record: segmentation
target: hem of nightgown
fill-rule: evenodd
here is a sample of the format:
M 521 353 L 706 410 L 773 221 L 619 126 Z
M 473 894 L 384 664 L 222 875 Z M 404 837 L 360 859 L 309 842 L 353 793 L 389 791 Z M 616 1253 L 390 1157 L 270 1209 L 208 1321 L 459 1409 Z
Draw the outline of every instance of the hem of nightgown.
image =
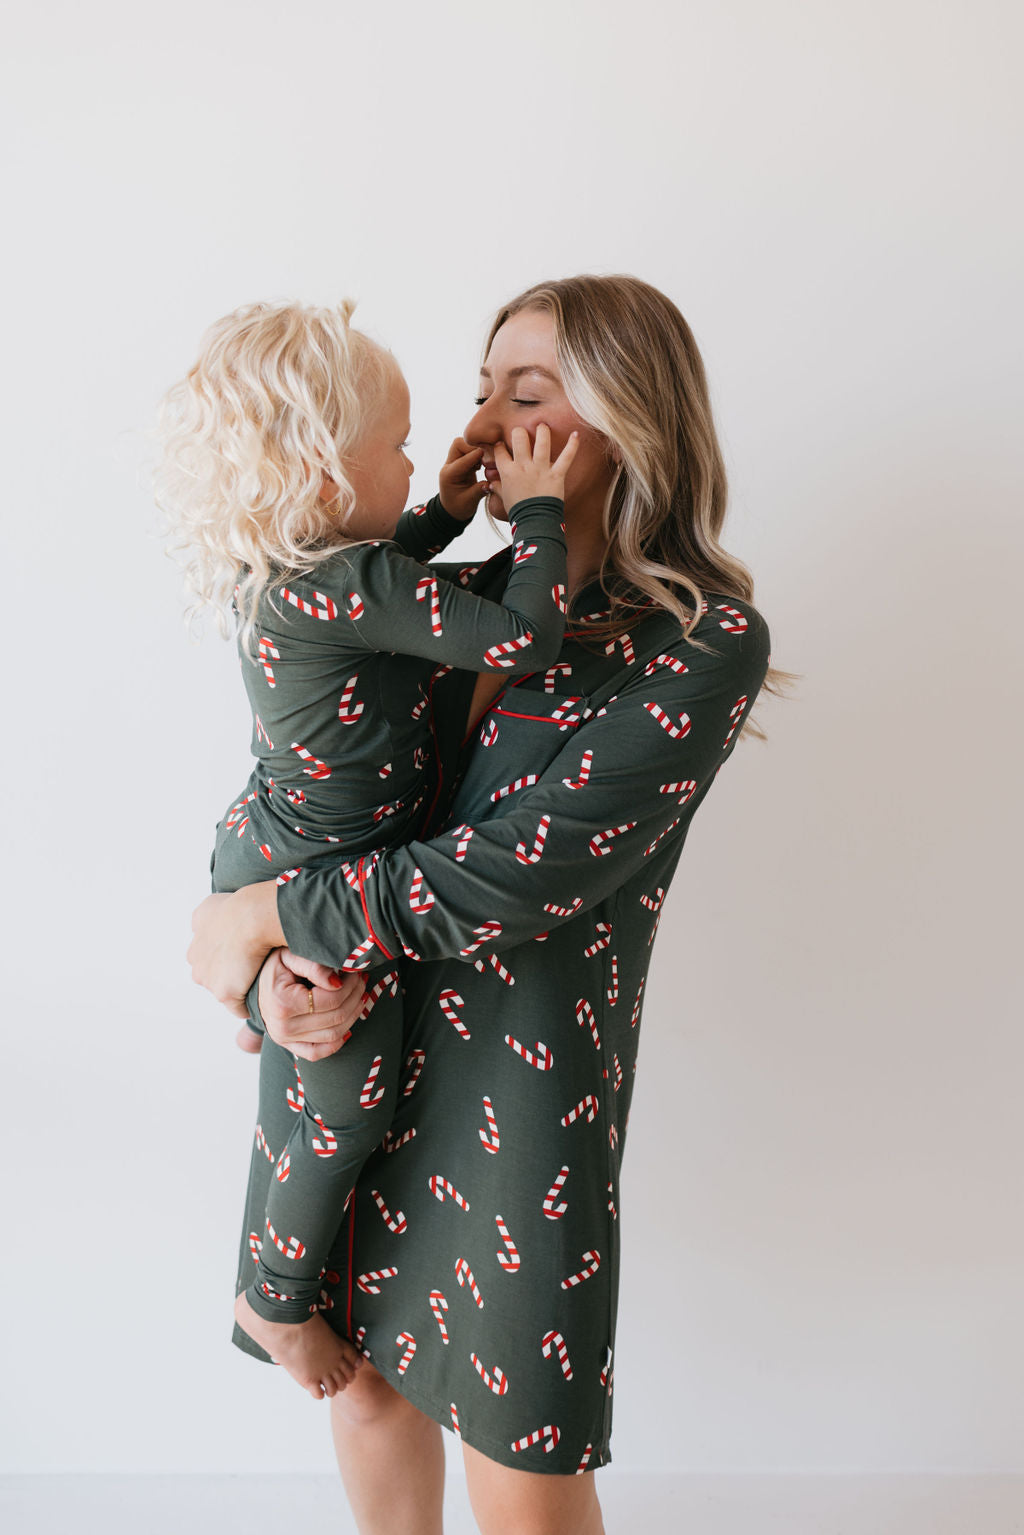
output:
M 450 1413 L 450 1404 L 440 1405 L 397 1374 L 397 1367 L 384 1365 L 371 1357 L 370 1361 L 380 1375 L 416 1408 L 435 1421 L 447 1432 L 454 1434 Z M 577 1474 L 547 1468 L 542 1461 L 532 1460 L 528 1465 L 513 1452 L 508 1442 L 495 1440 L 474 1432 L 471 1436 L 462 1430 L 457 1437 L 490 1459 L 511 1469 L 563 1476 Z M 232 1336 L 232 1343 L 242 1351 L 264 1363 L 275 1364 L 270 1356 L 236 1324 Z M 606 1442 L 592 1447 L 586 1470 L 593 1471 L 610 1465 L 612 1461 L 610 1445 Z

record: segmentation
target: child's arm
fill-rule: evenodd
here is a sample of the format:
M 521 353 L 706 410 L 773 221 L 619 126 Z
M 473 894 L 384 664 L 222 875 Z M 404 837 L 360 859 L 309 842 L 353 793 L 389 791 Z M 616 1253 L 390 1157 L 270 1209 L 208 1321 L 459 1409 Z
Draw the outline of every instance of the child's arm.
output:
M 464 439 L 458 437 L 452 444 L 445 464 L 440 471 L 440 493 L 421 506 L 414 507 L 401 515 L 392 539 L 405 556 L 424 563 L 442 550 L 468 526 L 480 500 L 487 492 L 486 482 L 475 479 L 481 460 L 482 448 L 471 449 Z
M 562 497 L 565 475 L 575 455 L 577 439 L 573 436 L 553 465 L 550 461 L 550 433 L 541 425 L 534 447 L 525 431 L 514 434 L 516 455 L 496 459 L 502 472 L 514 541 L 513 561 L 502 603 L 490 602 L 442 578 L 386 543 L 356 546 L 350 551 L 337 601 L 330 603 L 346 643 L 364 644 L 369 650 L 418 655 L 441 664 L 509 676 L 542 670 L 556 662 L 564 634 L 566 563 Z M 300 590 L 292 599 L 301 610 L 307 595 Z

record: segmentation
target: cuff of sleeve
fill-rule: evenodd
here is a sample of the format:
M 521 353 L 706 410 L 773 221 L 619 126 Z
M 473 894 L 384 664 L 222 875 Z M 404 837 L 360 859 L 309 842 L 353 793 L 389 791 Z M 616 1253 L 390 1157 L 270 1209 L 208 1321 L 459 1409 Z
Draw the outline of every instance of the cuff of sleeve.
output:
M 529 526 L 530 536 L 548 535 L 564 543 L 564 502 L 560 498 L 545 496 L 525 498 L 514 504 L 507 516 L 514 536 L 518 527 Z
M 278 915 L 288 948 L 296 953 L 340 969 L 354 966 L 361 970 L 383 958 L 392 959 L 402 952 L 400 940 L 390 930 L 371 920 L 363 888 L 357 890 L 345 882 L 339 869 L 308 870 L 304 876 L 279 887 L 277 895 Z M 373 949 L 363 948 L 372 940 Z
M 251 985 L 246 997 L 246 1004 L 249 1016 L 247 1021 L 250 1027 L 257 1033 L 262 1034 L 266 1032 L 265 1024 L 259 1009 L 259 985 L 263 967 L 262 965 Z
M 428 500 L 425 510 L 422 515 L 424 521 L 431 534 L 443 539 L 447 543 L 467 529 L 471 520 L 460 519 L 447 512 L 443 506 L 439 493 Z

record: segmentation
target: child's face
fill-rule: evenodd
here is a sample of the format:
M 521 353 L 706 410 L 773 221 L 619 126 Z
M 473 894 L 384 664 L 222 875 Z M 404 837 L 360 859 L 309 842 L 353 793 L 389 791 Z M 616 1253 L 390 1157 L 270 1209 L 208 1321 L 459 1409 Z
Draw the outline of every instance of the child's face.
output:
M 401 514 L 408 504 L 410 481 L 414 466 L 404 450 L 410 430 L 410 396 L 404 379 L 396 369 L 382 408 L 353 453 L 344 460 L 345 469 L 356 496 L 355 504 L 344 526 L 346 535 L 357 539 L 390 538 Z

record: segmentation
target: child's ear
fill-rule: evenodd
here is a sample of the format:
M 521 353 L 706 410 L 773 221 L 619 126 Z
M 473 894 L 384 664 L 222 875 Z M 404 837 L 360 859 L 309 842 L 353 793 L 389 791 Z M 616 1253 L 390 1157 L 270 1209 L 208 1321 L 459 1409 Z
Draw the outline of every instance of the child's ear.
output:
M 324 474 L 319 492 L 319 497 L 323 502 L 328 503 L 336 499 L 339 494 L 339 488 L 336 482 L 326 474 Z

